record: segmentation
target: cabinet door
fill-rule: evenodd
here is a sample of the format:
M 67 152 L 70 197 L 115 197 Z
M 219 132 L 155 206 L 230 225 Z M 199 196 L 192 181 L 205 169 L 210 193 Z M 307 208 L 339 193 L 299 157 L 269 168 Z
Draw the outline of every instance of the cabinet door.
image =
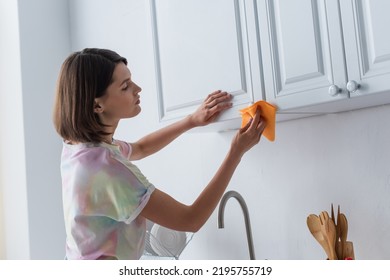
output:
M 345 61 L 344 56 L 339 7 L 337 0 L 257 0 L 257 7 L 259 32 L 262 54 L 265 90 L 267 101 L 276 104 L 282 113 L 286 110 L 305 111 L 303 107 L 348 98 L 348 92 L 340 87 L 342 91 L 333 96 L 328 93 L 329 87 L 333 85 L 345 85 L 346 81 Z
M 251 64 L 249 58 L 250 48 L 247 27 L 245 1 L 233 0 L 174 0 L 160 1 L 150 0 L 151 11 L 157 84 L 157 90 L 159 102 L 159 113 L 161 121 L 170 120 L 187 115 L 195 110 L 209 93 L 219 89 L 227 91 L 234 95 L 233 101 L 234 107 L 221 116 L 220 120 L 239 119 L 238 109 L 247 105 L 257 99 L 262 99 L 260 88 L 255 95 L 253 91 L 253 83 L 257 88 L 261 87 L 258 62 Z M 253 81 L 251 77 L 253 71 L 259 80 Z
M 350 81 L 355 81 L 360 84 L 360 88 L 354 92 L 351 92 L 351 97 L 356 97 L 374 93 L 382 93 L 390 90 L 390 37 L 389 35 L 390 21 L 389 13 L 390 9 L 390 1 L 386 0 L 344 0 L 340 2 L 343 19 L 342 21 L 344 30 L 345 44 L 345 48 L 348 70 L 348 77 Z M 379 105 L 382 101 L 375 96 L 375 98 L 365 99 L 365 102 L 378 102 Z M 383 103 L 390 100 L 389 94 L 385 94 L 382 99 L 386 99 Z

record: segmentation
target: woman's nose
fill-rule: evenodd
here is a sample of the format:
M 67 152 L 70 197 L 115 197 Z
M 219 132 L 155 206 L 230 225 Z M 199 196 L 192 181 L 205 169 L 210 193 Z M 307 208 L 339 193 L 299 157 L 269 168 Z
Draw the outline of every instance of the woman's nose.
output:
M 135 84 L 137 89 L 137 93 L 141 92 L 142 90 L 143 89 L 139 86 L 137 85 L 139 84 Z

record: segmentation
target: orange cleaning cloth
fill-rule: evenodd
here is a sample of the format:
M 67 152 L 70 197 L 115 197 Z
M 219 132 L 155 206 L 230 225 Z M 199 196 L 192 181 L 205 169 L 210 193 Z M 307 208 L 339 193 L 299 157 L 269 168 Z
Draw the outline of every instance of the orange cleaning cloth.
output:
M 265 101 L 259 101 L 246 108 L 240 110 L 240 111 L 242 118 L 242 122 L 241 127 L 243 127 L 255 116 L 257 108 L 260 107 L 261 112 L 261 116 L 266 122 L 266 126 L 263 132 L 263 134 L 268 140 L 273 141 L 275 140 L 275 126 L 276 112 L 277 108 L 269 103 Z

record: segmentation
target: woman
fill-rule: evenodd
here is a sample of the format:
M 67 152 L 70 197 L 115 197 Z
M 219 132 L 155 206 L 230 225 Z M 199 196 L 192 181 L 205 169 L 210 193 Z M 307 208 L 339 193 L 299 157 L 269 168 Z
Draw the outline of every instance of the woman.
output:
M 144 158 L 160 150 L 184 132 L 192 128 L 209 124 L 222 112 L 231 107 L 231 97 L 227 92 L 217 91 L 209 95 L 195 112 L 184 119 L 144 137 L 135 143 L 129 143 L 112 138 L 120 120 L 137 116 L 140 112 L 140 87 L 132 81 L 131 73 L 127 66 L 127 60 L 111 50 L 99 49 L 85 49 L 69 56 L 62 65 L 57 85 L 54 118 L 55 128 L 64 141 L 61 163 L 64 214 L 67 238 L 66 243 L 66 259 L 139 259 L 143 252 L 146 227 L 145 223 L 146 219 L 175 230 L 196 232 L 201 228 L 216 207 L 244 153 L 259 142 L 265 123 L 258 112 L 250 123 L 238 131 L 233 140 L 230 149 L 216 174 L 194 202 L 190 205 L 184 205 L 152 185 L 135 165 L 130 162 Z

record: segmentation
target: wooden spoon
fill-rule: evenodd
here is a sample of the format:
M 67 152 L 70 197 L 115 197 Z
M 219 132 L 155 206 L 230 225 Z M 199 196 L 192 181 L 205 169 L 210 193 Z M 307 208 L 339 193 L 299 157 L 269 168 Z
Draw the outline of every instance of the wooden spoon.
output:
M 348 223 L 346 217 L 342 212 L 340 215 L 340 221 L 337 222 L 340 223 L 340 231 L 341 249 L 343 260 L 346 256 L 345 255 L 345 250 L 347 238 L 348 230 Z
M 340 219 L 341 221 L 340 214 L 340 205 L 338 205 L 337 216 L 336 233 L 336 252 L 338 259 L 344 259 L 342 252 L 341 241 L 340 243 L 341 228 L 341 224 Z
M 336 249 L 335 251 L 336 239 L 336 228 L 334 223 L 332 219 L 330 219 L 328 214 L 326 211 L 322 211 L 319 217 L 321 226 L 321 231 L 324 237 L 328 244 L 330 256 L 329 259 L 333 260 L 337 260 Z
M 320 220 L 318 216 L 313 214 L 310 214 L 307 218 L 307 224 L 309 229 L 311 233 L 321 246 L 324 250 L 329 259 L 331 256 L 330 251 L 328 243 L 325 239 L 321 230 L 321 225 Z
M 336 222 L 334 212 L 333 203 L 331 203 L 331 218 L 336 225 Z

